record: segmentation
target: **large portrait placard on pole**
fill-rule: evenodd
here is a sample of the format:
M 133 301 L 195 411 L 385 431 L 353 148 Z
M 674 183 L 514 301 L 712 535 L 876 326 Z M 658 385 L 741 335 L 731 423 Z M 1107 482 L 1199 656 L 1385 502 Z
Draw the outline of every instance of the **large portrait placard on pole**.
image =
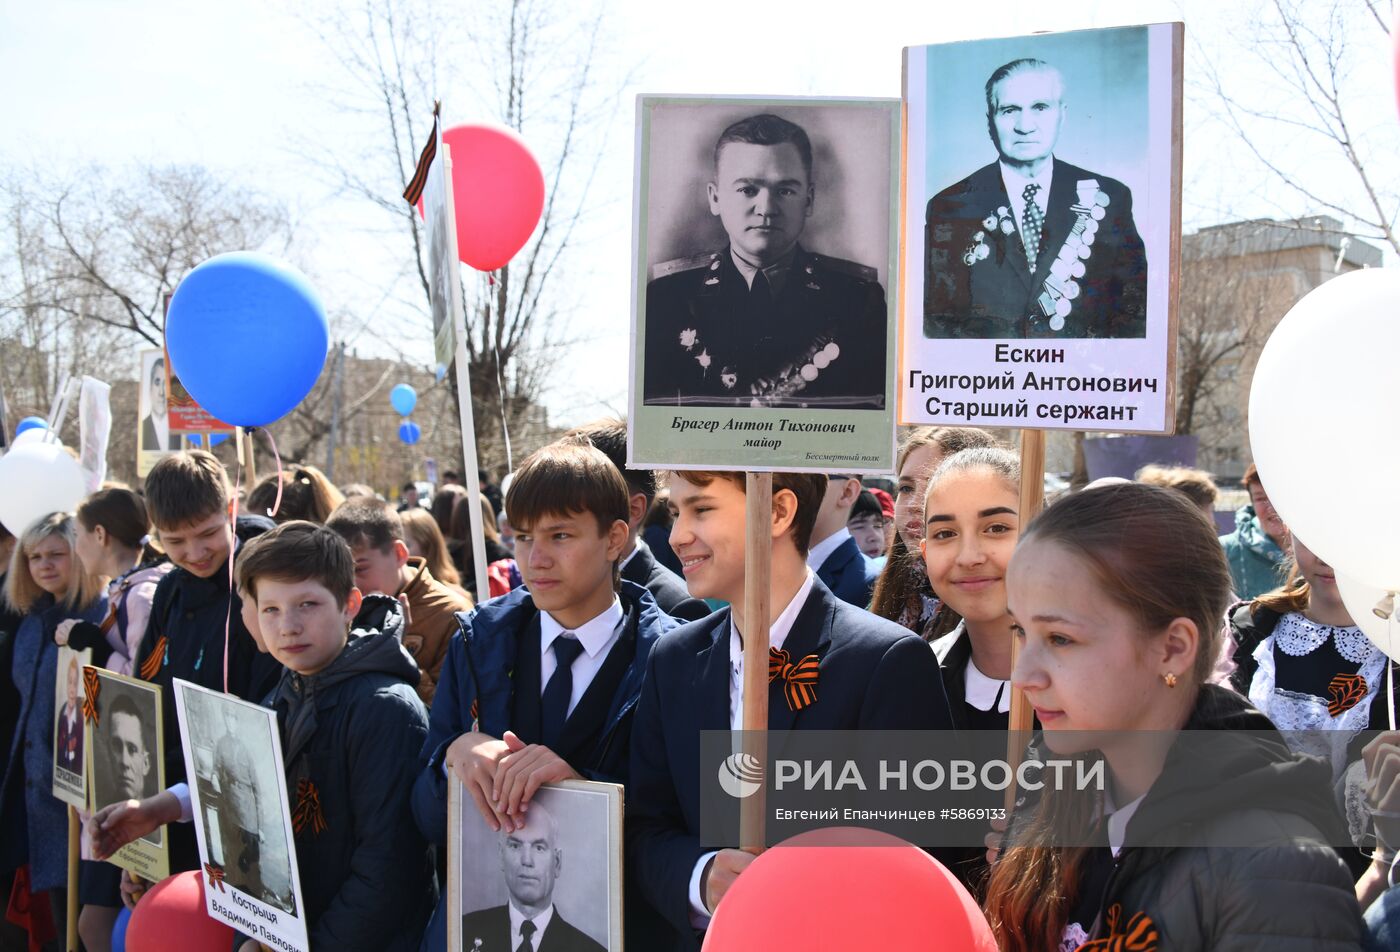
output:
M 638 101 L 629 462 L 640 467 L 703 468 L 757 471 L 886 472 L 893 468 L 893 333 L 897 279 L 899 101 L 892 100 L 722 98 L 643 96 Z
M 309 950 L 305 907 L 302 897 L 280 738 L 274 711 L 177 679 L 174 686 L 201 863 L 204 872 L 206 913 L 271 948 Z
M 1160 433 L 1174 429 L 1174 384 L 1180 217 L 1182 24 L 1172 23 L 963 42 L 905 49 L 907 118 L 904 281 L 898 382 L 900 422 Z

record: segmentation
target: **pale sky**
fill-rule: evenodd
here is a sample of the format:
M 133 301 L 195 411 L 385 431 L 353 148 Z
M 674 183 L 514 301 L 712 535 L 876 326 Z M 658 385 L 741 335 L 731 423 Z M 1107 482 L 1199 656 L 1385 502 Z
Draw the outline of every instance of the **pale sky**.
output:
M 331 151 L 370 133 L 363 119 L 331 113 L 311 87 L 332 69 L 329 57 L 277 0 L 51 0 L 0 5 L 0 161 L 64 168 L 143 161 L 197 163 L 281 198 L 297 213 L 298 257 L 333 311 L 372 305 L 409 263 L 392 242 L 365 229 L 384 222 L 361 204 L 329 195 L 322 182 L 307 179 L 307 160 L 287 145 L 292 138 L 311 139 Z M 968 3 L 713 0 L 702 4 L 632 0 L 608 2 L 607 58 L 618 77 L 629 68 L 635 78 L 618 99 L 592 198 L 602 206 L 577 239 L 563 291 L 583 305 L 573 333 L 592 338 L 568 356 L 546 402 L 556 423 L 571 424 L 626 405 L 634 98 L 637 93 L 900 96 L 902 46 L 1038 31 L 1186 20 L 1189 68 L 1194 44 L 1227 51 L 1252 0 L 1148 0 Z M 1216 132 L 1205 132 L 1205 107 L 1195 98 L 1188 70 L 1184 213 L 1187 228 L 1244 217 L 1292 217 L 1316 210 L 1281 195 L 1264 177 L 1239 178 L 1239 164 Z M 1359 68 L 1374 74 L 1374 86 L 1357 117 L 1363 133 L 1397 126 L 1387 52 L 1379 47 L 1353 50 Z M 454 108 L 453 89 L 440 90 L 449 124 L 490 118 Z M 428 364 L 432 349 L 426 324 L 420 339 L 401 342 L 402 349 Z M 373 330 L 352 343 L 364 355 L 377 354 Z M 1239 82 L 1271 95 L 1258 75 L 1242 74 Z M 1337 171 L 1319 159 L 1313 174 L 1326 179 Z M 455 3 L 453 16 L 470 16 L 474 2 Z

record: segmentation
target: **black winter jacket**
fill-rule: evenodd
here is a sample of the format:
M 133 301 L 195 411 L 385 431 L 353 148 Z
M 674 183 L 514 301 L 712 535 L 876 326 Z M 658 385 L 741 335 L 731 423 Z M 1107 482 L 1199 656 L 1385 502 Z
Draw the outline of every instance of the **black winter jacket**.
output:
M 1103 890 L 1089 938 L 1116 939 L 1122 944 L 1104 947 L 1225 952 L 1335 952 L 1360 949 L 1364 929 L 1348 869 L 1330 844 L 1347 843 L 1347 831 L 1332 799 L 1329 768 L 1319 760 L 1291 755 L 1268 721 L 1245 700 L 1225 689 L 1206 685 L 1185 730 L 1221 732 L 1210 744 L 1211 764 L 1204 769 L 1188 734 L 1179 735 L 1162 772 L 1127 825 L 1124 845 Z M 1255 844 L 1249 847 L 1157 845 L 1175 843 Z M 1157 946 L 1131 944 L 1156 931 Z

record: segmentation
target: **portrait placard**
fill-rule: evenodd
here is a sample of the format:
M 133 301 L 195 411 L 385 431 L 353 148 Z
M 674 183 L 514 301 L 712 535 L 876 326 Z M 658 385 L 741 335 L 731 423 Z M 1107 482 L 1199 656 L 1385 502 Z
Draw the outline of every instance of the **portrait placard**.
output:
M 637 111 L 628 462 L 639 467 L 764 471 L 889 472 L 894 459 L 893 335 L 897 311 L 900 103 L 896 100 L 792 98 L 640 96 Z
M 620 785 L 583 781 L 566 781 L 541 787 L 531 800 L 524 828 L 511 833 L 491 831 L 455 774 L 449 778 L 448 952 L 480 952 L 517 948 L 528 934 L 535 949 L 568 952 L 620 952 L 622 948 L 622 845 L 623 789 Z
M 58 651 L 55 695 L 53 796 L 78 809 L 87 810 L 87 770 L 83 708 L 84 695 L 82 670 L 91 664 L 91 650 L 76 651 L 68 646 L 61 646 Z
M 1180 229 L 1182 23 L 1170 23 L 909 47 L 903 55 L 907 115 L 903 293 L 898 382 L 900 423 L 1160 433 L 1174 429 L 1174 388 Z
M 175 678 L 176 703 L 205 884 L 206 912 L 271 948 L 310 950 L 299 877 L 281 745 L 274 711 Z
M 149 798 L 164 789 L 164 743 L 161 712 L 161 687 L 100 668 L 88 666 L 83 669 L 87 734 L 86 740 L 91 807 L 95 811 L 115 803 Z M 164 827 L 159 828 L 119 849 L 108 861 L 155 883 L 169 876 L 169 859 Z
M 143 350 L 139 353 L 141 374 L 138 384 L 137 455 L 137 475 L 143 479 L 161 458 L 179 450 L 181 446 L 181 436 L 170 428 L 167 395 L 166 357 L 163 350 Z

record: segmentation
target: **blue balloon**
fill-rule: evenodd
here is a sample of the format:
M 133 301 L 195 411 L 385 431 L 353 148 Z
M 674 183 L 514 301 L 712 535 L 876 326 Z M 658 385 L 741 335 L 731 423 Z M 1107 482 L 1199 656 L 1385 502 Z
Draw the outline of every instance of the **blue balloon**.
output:
M 210 435 L 210 448 L 220 445 L 228 439 L 228 434 L 224 433 L 214 433 Z M 187 434 L 187 439 L 193 446 L 198 447 L 203 446 L 202 435 L 195 433 Z
M 417 396 L 415 388 L 407 384 L 401 383 L 392 388 L 390 395 L 390 402 L 397 413 L 402 416 L 407 416 L 412 413 L 416 405 Z
M 325 364 L 328 346 L 328 324 L 320 298 L 304 274 L 279 260 L 257 252 L 233 252 L 215 256 L 192 270 L 181 282 L 172 297 L 166 323 L 166 344 L 174 371 L 189 394 L 216 419 L 246 428 L 265 426 L 284 416 L 310 392 Z
M 421 436 L 421 431 L 419 425 L 411 421 L 404 421 L 399 428 L 399 437 L 402 442 L 409 445 L 417 444 Z
M 111 946 L 112 952 L 125 952 L 125 944 L 127 931 L 131 916 L 131 910 L 123 907 L 120 911 L 113 928 L 111 939 Z
M 47 429 L 47 422 L 45 418 L 37 416 L 29 416 L 20 420 L 16 428 L 15 435 L 17 436 L 30 429 L 37 428 Z

